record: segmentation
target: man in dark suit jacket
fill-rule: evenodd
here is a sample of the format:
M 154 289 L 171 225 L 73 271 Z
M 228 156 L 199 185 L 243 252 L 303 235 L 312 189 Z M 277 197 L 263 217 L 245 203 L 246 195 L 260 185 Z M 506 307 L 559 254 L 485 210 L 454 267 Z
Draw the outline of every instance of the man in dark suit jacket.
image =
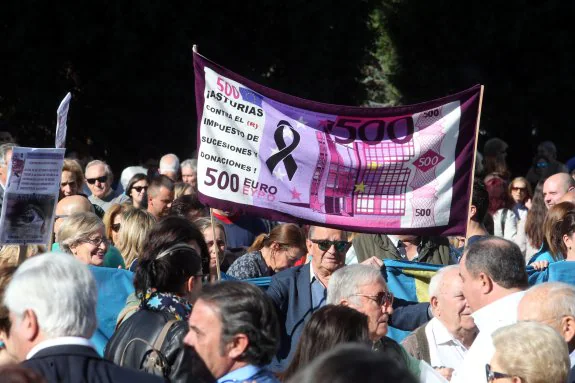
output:
M 345 265 L 345 255 L 350 246 L 346 233 L 340 230 L 312 226 L 308 234 L 307 249 L 312 258 L 309 263 L 285 270 L 273 276 L 267 292 L 274 302 L 278 310 L 281 332 L 280 347 L 270 367 L 273 371 L 281 371 L 286 368 L 292 357 L 304 326 L 313 312 L 325 304 L 327 295 L 326 289 L 331 274 Z M 405 330 L 411 331 L 418 327 L 429 319 L 429 304 L 421 304 L 411 305 L 397 298 L 394 302 L 393 326 Z
M 17 270 L 5 293 L 4 302 L 8 309 L 11 323 L 8 335 L 5 340 L 6 350 L 26 367 L 40 374 L 49 382 L 130 382 L 147 383 L 162 382 L 163 378 L 129 369 L 123 368 L 101 358 L 94 349 L 89 340 L 97 325 L 96 312 L 97 288 L 91 273 L 86 266 L 68 254 L 58 253 L 47 253 L 27 260 Z

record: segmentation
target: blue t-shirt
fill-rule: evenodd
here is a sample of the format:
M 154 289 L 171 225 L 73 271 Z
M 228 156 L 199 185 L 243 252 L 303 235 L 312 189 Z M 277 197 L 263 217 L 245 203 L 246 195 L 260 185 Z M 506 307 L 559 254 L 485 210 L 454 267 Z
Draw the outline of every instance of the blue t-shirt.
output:
M 554 259 L 552 254 L 549 249 L 548 245 L 544 242 L 541 247 L 539 251 L 529 260 L 528 265 L 532 264 L 533 262 L 544 261 L 548 261 L 549 263 L 553 263 L 558 261 L 558 259 Z M 561 259 L 562 257 L 559 253 L 558 257 Z

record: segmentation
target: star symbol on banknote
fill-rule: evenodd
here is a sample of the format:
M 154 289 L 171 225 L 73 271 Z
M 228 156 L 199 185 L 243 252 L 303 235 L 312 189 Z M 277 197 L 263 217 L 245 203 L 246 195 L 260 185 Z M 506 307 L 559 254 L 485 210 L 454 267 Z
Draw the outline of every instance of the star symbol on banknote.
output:
M 287 175 L 283 170 L 282 168 L 277 168 L 273 173 L 274 176 L 281 181 L 283 181 L 284 177 L 288 176 Z
M 365 191 L 365 185 L 363 181 L 359 184 L 355 184 L 355 192 L 364 193 Z
M 293 189 L 290 190 L 291 194 L 291 196 L 292 200 L 296 200 L 300 201 L 300 197 L 302 193 L 299 193 L 295 187 L 294 185 Z
M 290 130 L 292 129 L 284 129 L 282 133 L 283 133 L 283 137 L 284 139 L 293 140 L 294 136 L 292 131 Z
M 298 118 L 297 127 L 300 128 L 304 128 L 307 124 L 308 122 L 304 120 L 303 116 L 300 116 L 299 120 Z

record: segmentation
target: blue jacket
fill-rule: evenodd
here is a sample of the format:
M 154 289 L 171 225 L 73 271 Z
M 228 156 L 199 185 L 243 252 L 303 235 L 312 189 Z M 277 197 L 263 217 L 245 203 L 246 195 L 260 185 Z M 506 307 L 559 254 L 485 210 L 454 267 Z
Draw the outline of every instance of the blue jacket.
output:
M 293 267 L 283 271 L 273 276 L 267 293 L 275 304 L 278 311 L 278 317 L 280 324 L 280 347 L 269 368 L 274 371 L 283 371 L 290 362 L 304 327 L 312 313 L 312 305 L 310 275 L 310 263 L 305 265 Z M 428 321 L 428 303 L 413 304 L 397 298 L 393 303 L 394 311 L 392 318 L 392 325 L 403 330 L 411 331 Z

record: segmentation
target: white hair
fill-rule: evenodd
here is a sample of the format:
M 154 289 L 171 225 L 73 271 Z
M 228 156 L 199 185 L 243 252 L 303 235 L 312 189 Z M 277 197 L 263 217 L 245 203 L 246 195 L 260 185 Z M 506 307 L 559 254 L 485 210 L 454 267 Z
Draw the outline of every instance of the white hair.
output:
M 110 167 L 106 162 L 99 160 L 93 160 L 86 165 L 85 170 L 85 174 L 86 174 L 88 169 L 93 166 L 100 165 L 104 166 L 106 175 L 110 178 L 109 183 L 110 181 L 110 185 L 113 181 L 113 175 L 112 171 Z
M 380 270 L 371 266 L 359 264 L 355 264 L 346 266 L 334 272 L 329 279 L 329 285 L 327 289 L 327 304 L 340 304 L 341 301 L 345 299 L 350 300 L 358 291 L 360 286 L 361 286 L 380 281 L 385 283 L 385 281 Z
M 194 171 L 197 171 L 197 159 L 187 159 L 183 161 L 180 166 L 181 169 L 186 168 L 190 168 Z
M 429 289 L 429 298 L 433 297 L 437 297 L 440 289 L 443 283 L 444 276 L 448 271 L 459 268 L 459 265 L 450 265 L 442 268 L 438 270 L 436 274 L 431 278 L 428 289 Z
M 8 165 L 6 162 L 6 156 L 9 151 L 13 151 L 13 149 L 18 146 L 17 145 L 13 143 L 5 143 L 1 145 L 0 146 L 0 165 Z
M 47 338 L 53 338 L 67 336 L 90 338 L 97 327 L 96 309 L 97 297 L 97 291 L 96 284 L 88 267 L 68 254 L 53 252 L 29 258 L 18 268 L 6 290 L 4 298 L 4 303 L 12 314 L 21 320 L 27 310 L 31 310 L 35 313 L 40 328 Z
M 174 154 L 170 153 L 163 156 L 160 161 L 159 168 L 160 172 L 164 172 L 164 171 L 177 173 L 176 172 L 179 170 L 180 166 L 179 158 Z

